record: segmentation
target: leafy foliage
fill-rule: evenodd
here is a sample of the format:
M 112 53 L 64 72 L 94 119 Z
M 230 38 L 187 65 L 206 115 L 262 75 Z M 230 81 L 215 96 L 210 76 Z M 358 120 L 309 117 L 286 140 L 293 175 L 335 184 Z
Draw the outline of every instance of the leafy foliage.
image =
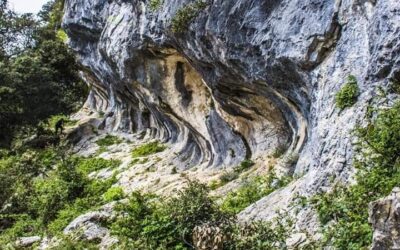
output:
M 287 146 L 286 146 L 282 144 L 280 145 L 278 145 L 276 149 L 274 151 L 272 155 L 272 157 L 276 158 L 280 158 L 287 150 Z
M 256 222 L 242 226 L 237 226 L 233 229 L 236 231 L 232 234 L 231 244 L 227 249 L 254 249 L 258 250 L 265 249 L 286 249 L 286 239 L 289 238 L 291 231 L 289 230 L 292 226 L 292 221 L 283 215 L 279 215 L 279 217 L 275 221 L 275 227 L 270 223 Z
M 373 201 L 381 197 L 388 195 L 391 191 L 400 181 L 400 172 L 398 171 L 400 167 L 400 103 L 398 102 L 390 109 L 378 111 L 376 118 L 367 126 L 356 129 L 356 134 L 359 140 L 356 148 L 358 156 L 355 161 L 355 165 L 359 170 L 356 176 L 357 184 L 349 187 L 337 186 L 332 192 L 322 194 L 315 196 L 312 200 L 317 209 L 321 223 L 326 224 L 332 220 L 334 224 L 324 229 L 325 245 L 332 245 L 339 249 L 359 249 L 368 248 L 371 243 L 372 235 L 372 230 L 368 222 L 368 204 Z
M 222 204 L 222 208 L 223 210 L 234 214 L 238 213 L 251 204 L 257 201 L 263 197 L 282 187 L 286 186 L 292 179 L 288 177 L 278 178 L 274 172 L 273 172 L 263 177 L 259 176 L 245 181 L 241 187 L 237 190 L 232 192 L 227 195 Z
M 172 31 L 175 33 L 182 33 L 186 31 L 193 19 L 195 19 L 200 11 L 207 7 L 207 3 L 202 1 L 203 0 L 197 0 L 196 2 L 189 4 L 178 10 L 174 17 L 172 19 Z
M 239 179 L 239 173 L 238 173 L 234 171 L 225 171 L 219 178 L 221 185 L 223 185 L 237 179 L 238 177 Z
M 112 169 L 117 167 L 121 164 L 121 160 L 107 160 L 100 158 L 84 158 L 82 159 L 78 159 L 78 169 L 84 173 L 86 174 L 103 169 L 108 168 Z
M 122 199 L 124 197 L 124 193 L 122 188 L 120 187 L 110 187 L 112 188 L 108 189 L 106 193 L 104 193 L 103 197 L 106 202 L 114 201 Z
M 358 87 L 357 80 L 354 76 L 350 75 L 347 82 L 336 95 L 335 98 L 337 107 L 341 109 L 342 110 L 349 107 L 353 106 L 357 101 L 359 93 L 359 89 Z
M 142 145 L 132 150 L 132 156 L 133 158 L 147 156 L 164 151 L 166 148 L 167 147 L 161 144 L 157 141 L 155 142 L 151 142 L 147 144 Z
M 110 146 L 112 145 L 121 143 L 123 140 L 116 136 L 108 135 L 105 136 L 105 137 L 96 141 L 96 144 L 100 146 L 104 146 L 105 147 Z
M 51 3 L 42 13 L 45 18 L 37 20 L 31 15 L 19 15 L 8 9 L 7 1 L 1 0 L 0 9 L 0 42 L 1 46 L 0 53 L 0 119 L 2 123 L 0 130 L 0 146 L 8 147 L 16 132 L 20 132 L 23 128 L 35 127 L 42 121 L 53 115 L 72 112 L 78 108 L 86 96 L 86 87 L 78 76 L 80 67 L 76 62 L 74 56 L 61 39 L 56 36 L 61 21 L 62 1 L 58 0 Z
M 160 200 L 154 196 L 148 195 L 142 195 L 138 193 L 134 193 L 131 197 L 128 204 L 120 204 L 118 210 L 122 213 L 112 227 L 113 233 L 123 238 L 123 244 L 127 247 L 141 247 L 147 249 L 187 249 L 191 247 L 192 243 L 191 234 L 195 226 L 207 221 L 220 225 L 228 221 L 230 217 L 226 214 L 220 211 L 214 203 L 208 196 L 208 189 L 203 185 L 197 182 L 190 182 L 187 188 L 179 192 L 177 196 L 168 200 Z
M 154 12 L 155 11 L 159 9 L 163 3 L 163 0 L 150 0 L 149 5 L 149 9 Z
M 111 161 L 72 157 L 65 158 L 64 153 L 57 148 L 48 148 L 44 150 L 36 150 L 28 149 L 24 152 L 4 155 L 0 158 L 0 176 L 4 177 L 5 182 L 0 191 L 1 204 L 0 225 L 0 245 L 12 242 L 19 236 L 28 236 L 32 233 L 39 235 L 46 231 L 51 234 L 58 234 L 73 219 L 79 215 L 104 203 L 103 194 L 107 192 L 115 182 L 115 177 L 102 181 L 88 178 L 87 173 L 91 170 L 116 163 Z
M 220 183 L 219 185 L 221 186 L 238 178 L 239 178 L 240 174 L 245 171 L 252 167 L 254 164 L 254 162 L 248 159 L 246 159 L 240 163 L 241 164 L 233 168 L 233 170 L 224 172 L 219 178 L 220 179 Z

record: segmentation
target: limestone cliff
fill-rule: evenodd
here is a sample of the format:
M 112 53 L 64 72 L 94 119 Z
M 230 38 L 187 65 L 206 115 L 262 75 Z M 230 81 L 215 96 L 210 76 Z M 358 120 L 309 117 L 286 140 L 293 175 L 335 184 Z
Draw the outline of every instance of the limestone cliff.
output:
M 260 164 L 278 147 L 286 149 L 286 157 L 300 156 L 295 166 L 285 166 L 284 172 L 300 177 L 287 187 L 264 198 L 241 213 L 242 218 L 267 219 L 278 208 L 285 208 L 296 194 L 309 196 L 319 190 L 329 188 L 332 180 L 348 181 L 351 176 L 352 142 L 351 131 L 357 122 L 362 122 L 366 109 L 378 91 L 377 87 L 386 88 L 391 80 L 400 78 L 400 2 L 395 0 L 209 0 L 200 8 L 194 8 L 194 1 L 184 0 L 157 1 L 143 0 L 67 0 L 63 25 L 70 38 L 70 46 L 75 50 L 86 69 L 83 75 L 92 87 L 86 106 L 105 113 L 100 128 L 110 131 L 121 131 L 139 135 L 143 138 L 156 138 L 174 147 L 176 153 L 170 160 L 182 170 L 200 166 L 206 170 L 235 166 L 245 159 L 252 159 Z M 335 104 L 335 96 L 350 74 L 357 78 L 361 94 L 353 107 L 340 111 Z M 178 23 L 177 16 L 190 6 L 190 18 Z

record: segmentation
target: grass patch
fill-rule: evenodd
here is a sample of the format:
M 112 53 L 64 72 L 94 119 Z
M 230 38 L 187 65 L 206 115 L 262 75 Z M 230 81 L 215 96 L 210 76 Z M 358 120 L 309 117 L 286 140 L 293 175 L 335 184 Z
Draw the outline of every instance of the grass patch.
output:
M 188 28 L 191 22 L 196 18 L 200 11 L 206 8 L 207 7 L 207 3 L 200 0 L 198 0 L 195 2 L 187 5 L 178 10 L 174 17 L 172 19 L 172 31 L 175 33 L 181 33 L 185 32 Z
M 96 144 L 101 147 L 107 147 L 112 145 L 119 144 L 123 142 L 123 140 L 116 136 L 109 135 L 105 135 L 107 136 L 103 138 L 96 141 Z
M 147 156 L 164 151 L 166 148 L 167 147 L 161 144 L 157 141 L 155 142 L 151 142 L 144 145 L 138 147 L 132 150 L 132 157 L 134 158 Z
M 113 169 L 117 167 L 121 164 L 121 160 L 108 160 L 101 158 L 79 158 L 78 161 L 78 169 L 84 173 L 87 174 L 103 169 L 108 168 Z
M 349 107 L 353 106 L 357 101 L 359 94 L 359 88 L 357 82 L 357 80 L 355 76 L 350 75 L 347 82 L 336 95 L 335 97 L 336 105 L 338 108 L 342 110 Z

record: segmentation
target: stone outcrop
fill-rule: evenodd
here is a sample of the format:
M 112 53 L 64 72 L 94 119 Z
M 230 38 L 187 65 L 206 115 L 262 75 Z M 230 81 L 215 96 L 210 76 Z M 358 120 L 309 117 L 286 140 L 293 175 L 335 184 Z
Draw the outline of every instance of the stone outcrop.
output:
M 371 249 L 374 250 L 400 249 L 400 188 L 396 187 L 388 197 L 385 197 L 369 204 L 369 220 L 372 225 L 373 229 L 373 244 Z
M 274 215 L 276 210 L 287 206 L 294 194 L 310 195 L 319 190 L 329 188 L 333 179 L 347 181 L 353 171 L 350 164 L 352 156 L 351 131 L 356 123 L 362 120 L 367 106 L 376 94 L 376 85 L 386 89 L 392 79 L 400 79 L 400 2 L 396 0 L 271 0 L 267 1 L 253 0 L 208 0 L 205 8 L 197 11 L 193 20 L 187 20 L 188 29 L 178 33 L 172 31 L 171 23 L 182 8 L 193 1 L 185 0 L 161 1 L 159 6 L 150 9 L 150 0 L 66 0 L 63 25 L 70 38 L 70 46 L 75 50 L 86 69 L 82 74 L 92 88 L 86 106 L 105 113 L 100 129 L 142 134 L 169 143 L 180 150 L 172 162 L 181 169 L 199 166 L 211 168 L 233 166 L 247 158 L 258 159 L 270 154 L 281 145 L 287 149 L 286 155 L 299 154 L 299 161 L 290 172 L 302 177 L 286 188 L 278 191 L 252 205 L 239 216 L 244 219 L 266 219 Z M 334 97 L 349 75 L 356 75 L 361 93 L 354 107 L 341 111 L 335 107 Z
M 33 236 L 29 237 L 22 237 L 17 240 L 16 245 L 18 247 L 20 247 L 24 248 L 32 246 L 32 245 L 41 241 L 41 237 L 37 236 Z

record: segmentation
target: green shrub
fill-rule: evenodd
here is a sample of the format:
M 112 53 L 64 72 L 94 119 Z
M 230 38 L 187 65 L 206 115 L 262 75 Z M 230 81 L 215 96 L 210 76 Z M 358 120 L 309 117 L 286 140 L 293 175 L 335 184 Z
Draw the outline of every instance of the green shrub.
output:
M 0 231 L 0 246 L 4 247 L 4 249 L 16 249 L 13 247 L 11 247 L 18 237 L 22 237 L 31 236 L 41 235 L 44 233 L 41 227 L 40 221 L 32 219 L 27 214 L 23 214 L 14 217 L 16 221 L 14 222 L 13 226 L 4 230 L 4 229 Z M 11 245 L 9 248 L 5 246 Z M 2 216 L 0 216 L 0 219 L 3 219 Z
M 393 79 L 391 83 L 390 90 L 391 88 L 391 91 L 397 94 L 400 94 L 400 80 L 397 80 Z
M 239 165 L 233 168 L 233 170 L 227 171 L 224 172 L 219 178 L 220 182 L 217 184 L 220 186 L 222 186 L 229 182 L 230 182 L 238 178 L 239 178 L 240 174 L 245 171 L 252 167 L 255 163 L 252 161 L 248 159 L 247 159 L 243 161 Z
M 96 144 L 101 147 L 105 147 L 113 145 L 122 143 L 124 141 L 117 136 L 107 135 L 105 137 L 96 141 Z
M 287 146 L 283 145 L 283 144 L 279 145 L 278 145 L 276 149 L 274 151 L 272 155 L 272 157 L 276 158 L 280 158 L 286 151 L 287 150 Z
M 149 8 L 152 12 L 156 11 L 160 8 L 163 3 L 163 0 L 150 0 L 149 4 Z
M 228 249 L 253 249 L 257 250 L 266 249 L 287 249 L 286 243 L 286 239 L 290 237 L 293 223 L 286 215 L 280 215 L 274 221 L 275 226 L 271 223 L 261 222 L 256 222 L 252 223 L 242 226 L 236 226 L 230 240 L 231 245 L 226 248 Z M 303 249 L 308 249 L 306 248 L 300 248 Z
M 172 19 L 172 31 L 175 33 L 182 33 L 186 31 L 192 21 L 192 20 L 196 18 L 199 12 L 207 7 L 207 3 L 204 2 L 200 0 L 197 0 L 196 2 L 189 4 L 178 10 L 174 17 Z
M 372 236 L 372 230 L 368 222 L 368 204 L 371 202 L 388 195 L 394 187 L 400 183 L 400 173 L 398 170 L 400 167 L 400 101 L 390 109 L 378 111 L 376 118 L 370 124 L 365 127 L 356 128 L 356 134 L 359 141 L 356 146 L 356 151 L 357 157 L 354 164 L 358 171 L 356 178 L 357 184 L 349 187 L 344 187 L 338 186 L 334 188 L 333 192 L 321 194 L 316 196 L 311 200 L 317 210 L 320 220 L 323 225 L 331 221 L 335 221 L 332 225 L 324 228 L 324 245 L 332 245 L 338 249 L 362 249 L 370 247 Z
M 123 198 L 124 197 L 124 193 L 122 188 L 120 187 L 110 187 L 112 188 L 108 189 L 106 193 L 104 193 L 103 197 L 106 202 L 109 202 L 119 200 Z
M 117 167 L 121 164 L 121 160 L 106 160 L 102 158 L 80 158 L 78 164 L 77 168 L 84 173 L 88 174 L 102 169 L 107 168 L 113 169 Z
M 68 204 L 62 209 L 57 212 L 57 216 L 54 220 L 50 222 L 47 228 L 52 235 L 58 235 L 62 234 L 63 229 L 67 226 L 76 218 L 80 215 L 84 213 L 88 210 L 88 208 L 87 204 L 81 205 L 82 200 L 77 200 L 72 204 Z
M 188 187 L 178 192 L 178 196 L 168 200 L 158 199 L 154 196 L 150 195 L 142 195 L 138 193 L 133 193 L 127 204 L 121 204 L 116 207 L 120 214 L 118 218 L 112 225 L 112 233 L 123 239 L 120 244 L 127 248 L 156 249 L 190 249 L 192 244 L 192 232 L 195 226 L 200 225 L 204 222 L 212 222 L 220 225 L 231 218 L 219 210 L 215 203 L 208 196 L 208 189 L 204 185 L 197 182 L 189 182 Z
M 222 186 L 223 186 L 222 182 L 217 180 L 212 180 L 208 185 L 208 186 L 210 189 L 211 190 L 215 190 Z
M 240 173 L 241 173 L 247 170 L 253 166 L 254 166 L 255 163 L 252 161 L 248 159 L 247 159 L 243 161 L 242 161 L 239 166 L 235 167 L 234 170 L 235 172 Z
M 49 179 L 45 179 L 39 180 L 34 183 L 35 195 L 31 202 L 31 209 L 37 212 L 39 217 L 42 218 L 44 225 L 55 218 L 59 210 L 64 207 L 68 199 L 70 194 L 68 188 L 68 184 L 64 180 L 60 179 L 56 176 L 54 176 Z
M 348 78 L 348 81 L 341 89 L 336 95 L 335 98 L 337 107 L 341 109 L 342 110 L 349 107 L 353 106 L 357 101 L 359 93 L 359 89 L 358 87 L 357 80 L 354 75 L 353 77 L 351 74 Z
M 151 142 L 133 149 L 132 154 L 132 158 L 147 156 L 164 151 L 166 148 L 166 146 L 162 145 L 157 141 L 155 142 Z
M 50 148 L 43 150 L 28 150 L 20 154 L 0 159 L 0 176 L 4 176 L 4 180 L 1 185 L 5 185 L 6 189 L 0 189 L 0 197 L 9 204 L 0 216 L 0 246 L 4 241 L 15 242 L 16 237 L 38 235 L 45 231 L 51 235 L 59 234 L 71 221 L 81 214 L 105 203 L 103 195 L 115 182 L 115 177 L 105 180 L 92 180 L 87 177 L 87 169 L 92 169 L 93 159 L 85 159 L 74 157 L 65 158 L 64 153 L 55 148 Z M 100 163 L 95 165 L 104 165 L 104 161 Z
M 225 171 L 219 178 L 220 181 L 222 185 L 223 185 L 232 181 L 238 178 L 239 178 L 239 173 L 238 173 L 235 171 Z
M 227 212 L 237 214 L 245 208 L 276 190 L 287 185 L 291 181 L 291 177 L 278 178 L 273 171 L 270 174 L 264 177 L 256 177 L 250 180 L 246 180 L 243 184 L 239 189 L 228 194 L 224 200 L 222 204 L 222 209 Z

